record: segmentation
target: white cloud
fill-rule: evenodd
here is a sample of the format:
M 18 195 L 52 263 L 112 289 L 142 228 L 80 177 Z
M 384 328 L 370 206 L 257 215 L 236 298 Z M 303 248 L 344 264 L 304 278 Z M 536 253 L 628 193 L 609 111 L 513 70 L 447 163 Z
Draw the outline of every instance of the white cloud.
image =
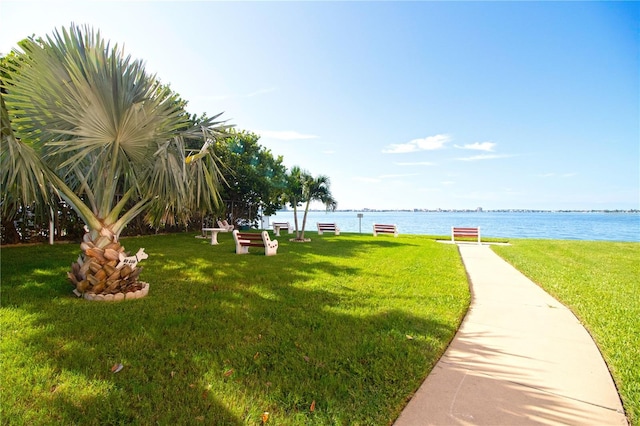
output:
M 336 151 L 334 150 L 326 150 L 321 153 L 328 155 L 332 155 L 335 154 Z
M 420 161 L 422 162 L 394 162 L 394 165 L 401 166 L 432 166 L 436 165 L 436 163 L 424 161 Z
M 449 135 L 441 134 L 440 135 L 430 136 L 420 139 L 415 139 L 403 144 L 390 144 L 387 148 L 382 150 L 382 153 L 407 153 L 421 151 L 442 149 L 446 143 L 450 142 L 451 138 Z
M 304 134 L 296 131 L 290 130 L 281 131 L 265 130 L 255 130 L 253 131 L 262 137 L 270 139 L 284 140 L 286 141 L 291 140 L 317 139 L 319 136 L 311 134 Z
M 461 149 L 474 150 L 478 150 L 483 151 L 492 152 L 497 144 L 492 142 L 486 141 L 488 142 L 477 142 L 470 144 L 466 144 L 462 146 L 456 145 L 454 146 L 457 148 Z
M 505 154 L 482 154 L 478 155 L 469 157 L 458 158 L 455 160 L 462 161 L 477 161 L 494 159 L 507 158 L 512 157 L 515 155 Z
M 455 181 L 442 181 L 441 184 L 447 186 L 454 185 L 455 183 Z

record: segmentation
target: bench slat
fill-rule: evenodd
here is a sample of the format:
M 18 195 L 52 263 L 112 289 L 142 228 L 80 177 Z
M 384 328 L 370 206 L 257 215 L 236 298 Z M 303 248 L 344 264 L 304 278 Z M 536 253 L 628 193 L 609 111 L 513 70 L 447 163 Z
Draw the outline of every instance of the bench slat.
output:
M 260 233 L 244 233 L 234 230 L 233 235 L 236 242 L 236 254 L 248 254 L 248 247 L 264 247 L 265 251 L 265 255 L 269 256 L 277 254 L 278 242 L 277 240 L 271 240 L 268 233 L 265 230 Z
M 334 232 L 335 236 L 340 234 L 340 230 L 336 223 L 317 223 L 318 234 L 321 235 L 326 231 L 327 232 Z
M 245 239 L 258 240 L 262 240 L 262 236 L 261 234 L 251 233 L 237 233 L 239 239 Z
M 373 234 L 375 237 L 379 233 L 385 233 L 394 234 L 394 238 L 398 236 L 397 227 L 396 225 L 386 224 L 374 224 L 373 227 Z
M 452 227 L 452 242 L 455 242 L 455 237 L 466 238 L 477 238 L 478 245 L 482 243 L 481 242 L 480 227 Z

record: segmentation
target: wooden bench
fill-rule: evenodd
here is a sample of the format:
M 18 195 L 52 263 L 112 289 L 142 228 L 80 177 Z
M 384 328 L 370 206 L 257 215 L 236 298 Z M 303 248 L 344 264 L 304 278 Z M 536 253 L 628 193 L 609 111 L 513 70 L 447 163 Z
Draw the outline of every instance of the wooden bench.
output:
M 335 235 L 340 235 L 340 230 L 336 223 L 317 223 L 318 235 L 323 235 L 323 232 L 334 232 Z
M 472 238 L 477 239 L 477 243 L 481 245 L 480 227 L 452 227 L 452 242 L 456 243 L 455 242 L 455 238 Z
M 267 231 L 263 231 L 259 233 L 253 232 L 241 232 L 237 230 L 232 231 L 236 246 L 236 254 L 247 254 L 249 247 L 264 247 L 266 256 L 277 255 L 278 241 L 276 240 L 271 240 Z
M 288 230 L 288 232 L 290 235 L 293 231 L 291 227 L 289 222 L 274 222 L 272 225 L 274 231 L 274 235 L 276 236 L 280 236 L 280 230 L 284 230 L 284 229 Z
M 373 236 L 377 236 L 379 233 L 386 234 L 393 234 L 395 238 L 396 237 L 398 236 L 397 226 L 394 224 L 395 225 L 381 224 L 374 224 L 373 227 Z

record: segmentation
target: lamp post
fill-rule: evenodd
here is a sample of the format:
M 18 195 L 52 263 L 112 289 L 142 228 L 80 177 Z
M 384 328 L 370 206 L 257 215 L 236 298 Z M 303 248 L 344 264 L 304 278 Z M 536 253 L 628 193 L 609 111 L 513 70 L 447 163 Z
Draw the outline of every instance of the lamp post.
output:
M 357 216 L 359 220 L 359 231 L 361 234 L 361 220 L 363 216 L 363 214 L 362 213 L 358 213 Z

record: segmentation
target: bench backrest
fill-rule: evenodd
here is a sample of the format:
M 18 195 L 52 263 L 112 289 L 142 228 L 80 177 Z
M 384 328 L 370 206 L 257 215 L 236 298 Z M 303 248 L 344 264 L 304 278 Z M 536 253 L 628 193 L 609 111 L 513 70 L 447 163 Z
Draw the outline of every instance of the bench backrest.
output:
M 480 227 L 452 227 L 452 234 L 451 238 L 453 243 L 456 237 L 461 238 L 476 238 L 479 245 L 481 242 L 480 231 Z
M 398 236 L 397 226 L 396 225 L 384 224 L 374 224 L 373 227 L 373 234 L 375 237 L 379 233 L 393 234 L 395 238 L 396 237 Z
M 340 230 L 336 223 L 323 223 L 317 222 L 317 227 L 318 235 L 324 235 L 324 232 L 333 232 L 336 236 L 340 234 Z
M 248 240 L 253 243 L 257 242 L 264 243 L 262 233 L 252 233 L 234 232 L 234 235 L 236 235 L 238 240 Z
M 466 236 L 471 237 L 476 237 L 478 236 L 480 232 L 480 228 L 478 227 L 452 227 L 452 235 L 462 237 Z
M 277 255 L 278 244 L 278 240 L 271 240 L 267 231 L 263 231 L 258 233 L 252 232 L 240 232 L 234 229 L 233 233 L 236 244 L 236 254 L 248 254 L 249 247 L 264 247 L 266 256 Z
M 319 229 L 328 230 L 335 230 L 336 226 L 336 224 L 334 223 L 319 223 L 317 224 Z

